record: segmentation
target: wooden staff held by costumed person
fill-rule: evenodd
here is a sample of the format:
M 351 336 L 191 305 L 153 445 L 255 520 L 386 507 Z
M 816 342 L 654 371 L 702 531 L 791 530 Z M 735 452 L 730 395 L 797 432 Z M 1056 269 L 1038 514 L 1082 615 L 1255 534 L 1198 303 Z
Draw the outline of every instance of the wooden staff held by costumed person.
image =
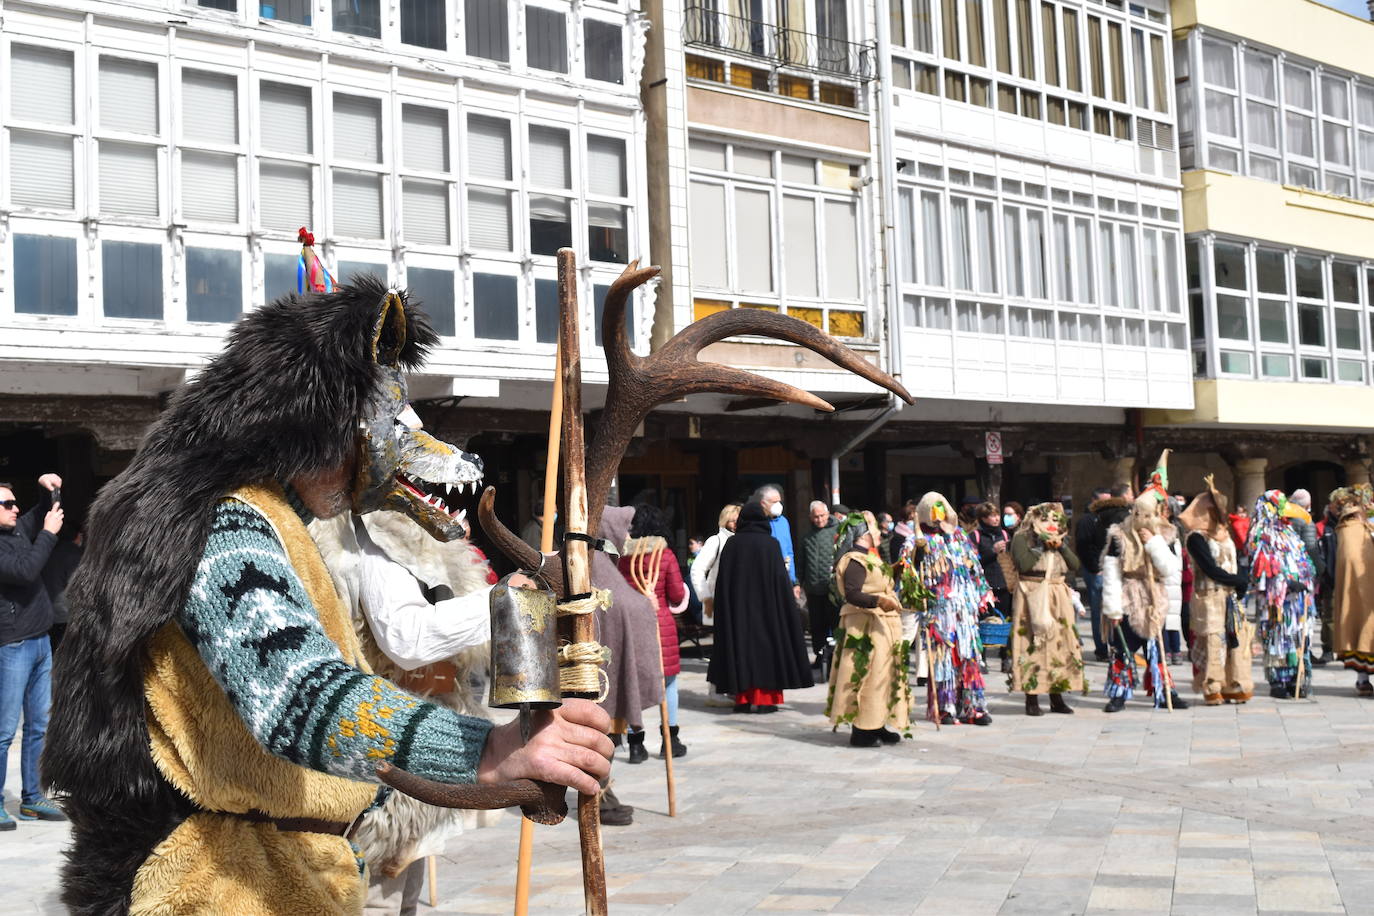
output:
M 641 422 L 656 407 L 692 394 L 713 393 L 769 398 L 826 411 L 834 409 L 821 398 L 781 382 L 735 368 L 700 361 L 697 354 L 711 343 L 741 335 L 769 337 L 804 346 L 913 404 L 912 396 L 892 377 L 814 326 L 782 314 L 735 308 L 693 322 L 645 358 L 632 353 L 624 316 L 633 291 L 658 275 L 658 268 L 641 268 L 633 261 L 612 285 L 605 298 L 602 325 L 609 379 L 604 408 L 589 449 L 584 442 L 582 421 L 580 331 L 575 256 L 569 248 L 559 252 L 560 357 L 563 398 L 562 448 L 566 534 L 560 563 L 550 563 L 501 522 L 494 513 L 494 488 L 486 488 L 479 506 L 479 519 L 491 542 L 521 569 L 536 571 L 560 597 L 559 613 L 564 623 L 571 619 L 572 630 L 561 650 L 563 695 L 598 696 L 600 646 L 595 642 L 593 609 L 609 595 L 591 586 L 588 550 L 606 547 L 586 534 L 600 529 L 601 514 L 625 450 Z M 390 785 L 427 803 L 460 808 L 499 808 L 520 804 L 534 823 L 558 823 L 566 812 L 564 788 L 522 780 L 490 786 L 442 785 L 385 765 L 378 775 Z M 578 815 L 586 912 L 595 916 L 607 913 L 605 875 L 596 795 L 579 795 Z

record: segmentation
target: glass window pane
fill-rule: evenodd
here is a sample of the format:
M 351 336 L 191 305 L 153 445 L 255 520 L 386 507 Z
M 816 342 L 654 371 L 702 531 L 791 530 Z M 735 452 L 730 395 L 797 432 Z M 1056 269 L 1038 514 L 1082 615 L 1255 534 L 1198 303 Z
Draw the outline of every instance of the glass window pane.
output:
M 182 73 L 182 133 L 187 139 L 222 144 L 234 144 L 238 142 L 238 114 L 237 79 L 231 75 L 184 69 Z
M 622 205 L 588 201 L 586 205 L 588 230 L 588 255 L 591 260 L 625 263 L 629 260 L 628 232 L 629 208 Z
M 469 244 L 476 248 L 510 251 L 513 247 L 513 229 L 511 191 L 470 187 L 467 193 L 467 211 L 466 216 Z
M 1246 262 L 1247 250 L 1245 245 L 1216 241 L 1214 247 L 1215 282 L 1217 286 L 1242 290 L 1248 290 Z
M 77 314 L 77 244 L 76 239 L 19 234 L 14 237 L 14 305 L 16 313 L 73 316 Z
M 1364 365 L 1362 360 L 1337 360 L 1337 377 L 1339 381 L 1354 382 L 1364 382 Z
M 160 189 L 157 147 L 101 141 L 99 145 L 100 199 L 100 213 L 156 217 L 159 212 L 159 193 Z
M 1056 283 L 1055 296 L 1060 301 L 1072 301 L 1073 277 L 1073 257 L 1070 240 L 1069 217 L 1056 213 L 1053 218 L 1056 266 Z
M 852 202 L 828 201 L 825 202 L 825 223 L 827 294 L 830 298 L 859 299 L 859 236 L 855 206 Z
M 99 122 L 102 130 L 153 135 L 159 134 L 158 74 L 156 64 L 110 57 L 101 55 L 99 69 Z
M 71 125 L 74 120 L 74 58 L 72 52 L 53 48 L 13 44 L 11 50 L 10 115 L 16 119 L 53 124 Z
M 1024 284 L 1022 264 L 1024 252 L 1021 237 L 1020 209 L 1012 207 L 1005 207 L 1003 215 L 1003 230 L 1006 255 L 1005 270 L 1008 296 L 1024 296 Z
M 1244 54 L 1244 67 L 1245 89 L 1247 94 L 1272 101 L 1277 100 L 1275 77 L 1275 61 L 1273 57 L 1247 48 Z
M 986 201 L 975 201 L 975 234 L 977 273 L 977 288 L 979 292 L 997 292 L 996 267 L 997 260 L 996 243 L 996 231 L 994 219 L 994 204 Z
M 503 62 L 509 61 L 509 41 L 507 17 L 508 0 L 464 0 L 464 17 L 467 53 L 472 56 Z
M 729 288 L 728 269 L 729 261 L 725 188 L 717 184 L 694 181 L 691 183 L 690 218 L 691 279 L 694 285 L 719 289 Z
M 586 78 L 618 84 L 622 84 L 624 80 L 623 45 L 621 28 L 615 24 L 588 19 L 584 23 Z
M 1325 288 L 1323 272 L 1323 260 L 1318 257 L 1303 255 L 1296 255 L 1296 295 L 1300 298 L 1325 299 Z
M 1313 102 L 1312 71 L 1292 64 L 1284 64 L 1284 80 L 1285 100 L 1288 105 L 1308 110 L 1316 110 Z
M 819 297 L 817 239 L 817 216 L 814 198 L 785 196 L 783 202 L 783 229 L 785 264 L 786 270 L 784 276 L 788 294 L 809 297 Z
M 509 181 L 512 176 L 510 125 L 507 120 L 471 114 L 468 117 L 468 149 L 467 166 L 470 177 Z
M 1139 309 L 1140 305 L 1138 293 L 1139 280 L 1138 276 L 1135 231 L 1133 227 L 1123 225 L 1118 227 L 1121 270 L 1121 306 L 1131 309 Z
M 444 110 L 407 104 L 403 106 L 402 121 L 403 140 L 402 147 L 402 160 L 405 168 L 446 173 L 449 169 L 448 112 Z
M 518 340 L 519 311 L 517 280 L 514 276 L 475 273 L 473 277 L 473 303 L 474 335 L 480 339 Z
M 564 129 L 538 125 L 530 125 L 529 132 L 530 181 L 535 187 L 563 189 L 571 188 L 570 148 L 569 132 Z
M 230 223 L 236 222 L 239 218 L 238 195 L 238 169 L 239 157 L 229 154 L 203 153 L 187 150 L 181 154 L 182 215 L 188 219 Z
M 1321 306 L 1299 304 L 1298 311 L 1299 344 L 1303 346 L 1326 347 L 1325 309 Z
M 1162 310 L 1159 295 L 1159 279 L 1162 267 L 1159 246 L 1159 232 L 1151 228 L 1146 228 L 1141 231 L 1144 247 L 1144 260 L 1142 272 L 1146 308 L 1152 312 Z
M 374 173 L 356 172 L 334 169 L 333 174 L 333 207 L 334 229 L 337 234 L 361 238 L 378 239 L 383 237 L 382 188 L 383 176 Z
M 950 243 L 951 247 L 952 283 L 957 290 L 972 290 L 972 275 L 969 228 L 968 200 L 961 198 L 950 197 L 951 233 Z
M 1027 282 L 1027 292 L 1030 297 L 1038 299 L 1048 299 L 1045 270 L 1048 252 L 1044 223 L 1044 213 L 1028 210 L 1026 214 L 1027 243 L 1026 250 Z
M 979 313 L 979 330 L 986 334 L 1003 334 L 1003 309 L 1001 305 L 985 303 L 980 306 Z
M 449 197 L 449 185 L 445 182 L 405 179 L 402 183 L 402 232 L 407 242 L 436 245 L 448 245 L 450 240 Z
M 1314 119 L 1308 116 L 1289 111 L 1285 113 L 1285 130 L 1287 150 L 1290 154 L 1310 158 L 1315 158 Z
M 1261 299 L 1258 303 L 1259 337 L 1262 342 L 1286 344 L 1290 342 L 1287 317 L 1288 318 L 1287 302 Z
M 446 30 L 445 26 L 446 0 L 401 0 L 400 8 L 401 28 L 401 41 L 405 44 L 439 50 L 446 50 Z
M 66 210 L 74 209 L 74 165 L 73 140 L 71 136 L 15 130 L 10 130 L 8 169 L 12 204 Z
M 773 174 L 773 155 L 770 151 L 735 146 L 733 150 L 733 170 L 738 173 L 758 177 L 771 178 Z
M 1327 75 L 1322 76 L 1322 112 L 1324 116 L 1338 118 L 1344 120 L 1349 120 L 1349 81 L 1344 78 Z
M 359 261 L 339 260 L 335 277 L 336 282 L 342 285 L 348 285 L 361 276 L 372 276 L 385 283 L 390 272 L 386 265 L 371 262 Z M 292 285 L 297 284 L 293 274 Z M 269 263 L 269 276 L 273 269 Z
M 406 284 L 411 298 L 419 303 L 430 318 L 435 331 L 441 335 L 452 336 L 456 333 L 455 304 L 455 272 L 451 270 L 408 266 L 406 272 Z
M 1356 88 L 1356 118 L 1361 126 L 1374 128 L 1374 87 L 1360 83 Z
M 1277 108 L 1258 102 L 1247 100 L 1246 107 L 1247 139 L 1253 144 L 1271 149 L 1278 149 Z
M 1205 39 L 1202 44 L 1203 70 L 1205 82 L 1233 90 L 1237 88 L 1235 62 L 1235 45 L 1213 39 Z
M 622 139 L 589 135 L 587 139 L 587 153 L 588 189 L 592 194 L 623 198 L 627 195 L 625 143 Z
M 242 256 L 240 252 L 231 250 L 188 247 L 185 252 L 187 295 L 187 320 L 198 322 L 232 322 L 241 315 L 243 301 L 242 278 Z
M 107 317 L 139 319 L 161 319 L 163 315 L 163 261 L 161 245 L 107 240 L 102 243 L 103 314 Z
M 541 343 L 556 343 L 558 339 L 559 319 L 557 288 L 557 281 L 552 279 L 535 279 L 535 312 L 536 340 Z
M 346 33 L 376 39 L 381 37 L 381 7 L 380 0 L 349 0 L 349 2 L 333 3 L 332 24 L 335 30 Z
M 298 282 L 297 278 L 299 254 L 266 254 L 264 258 L 264 292 L 266 301 L 271 302 L 283 296 L 296 294 L 298 290 Z M 340 264 L 340 275 L 345 276 L 344 265 Z
M 1287 257 L 1284 251 L 1262 248 L 1258 248 L 1255 253 L 1258 292 L 1286 295 L 1288 291 L 1287 282 Z
M 770 292 L 774 289 L 772 269 L 772 228 L 771 199 L 768 192 L 738 188 L 735 192 L 736 283 L 739 291 Z
M 1308 357 L 1301 358 L 1302 375 L 1304 378 L 1317 379 L 1329 379 L 1329 362 L 1327 359 Z
M 1333 321 L 1335 344 L 1338 349 L 1353 350 L 1358 350 L 1362 349 L 1360 312 L 1349 309 L 1335 309 L 1333 315 Z
M 566 16 L 561 12 L 534 6 L 525 6 L 526 22 L 527 62 L 530 67 L 551 72 L 567 73 L 568 67 Z
M 313 131 L 311 109 L 311 93 L 308 88 L 277 83 L 263 82 L 260 88 L 260 102 L 259 119 L 261 127 L 261 142 L 263 149 L 275 152 L 308 155 L 313 152 Z
M 1340 302 L 1359 303 L 1359 264 L 1341 261 L 1332 261 L 1331 269 L 1332 275 L 1332 291 L 1333 299 Z
M 1264 377 L 1279 378 L 1292 378 L 1292 360 L 1291 356 L 1275 354 L 1262 354 L 1261 359 L 1261 370 Z
M 1220 359 L 1221 372 L 1227 374 L 1250 375 L 1252 362 L 1250 353 L 1234 351 L 1222 351 L 1219 353 Z
M 935 192 L 921 192 L 922 218 L 922 255 L 923 277 L 925 284 L 933 286 L 940 286 L 944 285 L 943 260 L 943 238 L 942 219 L 939 194 Z
M 1323 157 L 1326 162 L 1340 166 L 1348 167 L 1350 163 L 1349 137 L 1350 131 L 1346 126 L 1323 120 Z
M 556 255 L 559 248 L 572 246 L 571 202 L 565 198 L 546 195 L 530 194 L 529 199 L 529 211 L 530 253 L 538 255 Z
M 1246 300 L 1242 297 L 1219 294 L 1216 298 L 1217 308 L 1217 322 L 1218 336 L 1232 340 L 1249 340 L 1247 309 Z

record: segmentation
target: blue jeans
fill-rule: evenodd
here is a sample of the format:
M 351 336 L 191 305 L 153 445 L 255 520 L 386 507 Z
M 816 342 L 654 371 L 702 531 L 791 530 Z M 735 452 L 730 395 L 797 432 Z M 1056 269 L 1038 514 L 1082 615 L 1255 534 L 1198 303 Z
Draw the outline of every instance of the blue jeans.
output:
M 18 728 L 21 712 L 24 720 L 21 750 L 22 804 L 30 803 L 42 797 L 39 773 L 39 762 L 47 727 L 51 697 L 51 649 L 47 634 L 0 647 L 0 796 L 3 796 L 8 750 Z
M 1101 636 L 1100 622 L 1102 606 L 1103 590 L 1103 577 L 1101 573 L 1090 573 L 1085 571 L 1082 575 L 1086 586 L 1094 646 L 1096 654 L 1105 656 L 1108 646 Z
M 665 676 L 665 696 L 668 712 L 668 721 L 670 726 L 678 725 L 679 692 L 677 675 Z

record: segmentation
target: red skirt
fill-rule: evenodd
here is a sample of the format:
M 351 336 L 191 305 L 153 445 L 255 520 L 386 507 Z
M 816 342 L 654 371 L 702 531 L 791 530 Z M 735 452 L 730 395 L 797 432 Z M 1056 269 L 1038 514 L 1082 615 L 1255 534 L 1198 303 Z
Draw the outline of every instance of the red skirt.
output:
M 747 691 L 735 695 L 735 705 L 745 705 L 764 706 L 769 705 L 778 706 L 783 704 L 783 690 L 768 690 L 757 688 L 751 688 Z

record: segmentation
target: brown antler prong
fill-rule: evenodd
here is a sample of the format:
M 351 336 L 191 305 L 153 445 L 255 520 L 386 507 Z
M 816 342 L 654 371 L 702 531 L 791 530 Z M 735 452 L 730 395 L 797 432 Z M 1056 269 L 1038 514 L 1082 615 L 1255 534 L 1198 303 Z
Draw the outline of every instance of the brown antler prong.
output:
M 489 486 L 483 492 L 478 505 L 478 517 L 481 527 L 495 547 L 522 570 L 542 570 L 542 576 L 557 595 L 564 596 L 562 564 L 552 560 L 545 560 L 539 551 L 531 547 L 508 528 L 497 517 L 494 510 L 495 488 Z
M 441 783 L 418 776 L 384 761 L 376 769 L 377 776 L 385 784 L 420 801 L 440 807 L 470 810 L 494 810 L 519 805 L 530 820 L 543 825 L 559 824 L 567 815 L 566 787 L 525 779 L 486 785 Z

